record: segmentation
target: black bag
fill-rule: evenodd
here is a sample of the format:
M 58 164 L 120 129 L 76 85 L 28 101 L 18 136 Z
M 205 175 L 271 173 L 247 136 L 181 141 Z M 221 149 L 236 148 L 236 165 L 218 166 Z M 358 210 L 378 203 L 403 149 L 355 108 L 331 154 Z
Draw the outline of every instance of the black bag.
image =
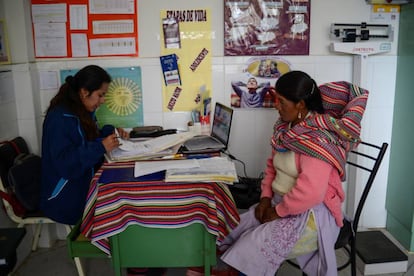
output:
M 22 137 L 19 136 L 9 141 L 4 141 L 0 142 L 0 177 L 3 185 L 4 191 L 0 191 L 0 197 L 4 200 L 8 202 L 12 208 L 15 215 L 22 217 L 26 216 L 27 211 L 23 205 L 19 201 L 9 185 L 8 173 L 10 169 L 14 164 L 14 160 L 18 154 L 23 153 L 29 153 L 29 150 L 25 141 Z
M 262 178 L 255 178 L 239 177 L 239 182 L 229 186 L 230 191 L 236 204 L 236 207 L 240 209 L 248 209 L 252 205 L 259 202 L 260 198 L 261 190 L 261 182 Z
M 8 177 L 10 188 L 13 190 L 16 197 L 23 206 L 29 211 L 35 212 L 39 210 L 40 197 L 41 189 L 41 157 L 37 155 L 29 153 L 21 153 L 14 159 L 14 165 L 10 169 L 8 173 Z

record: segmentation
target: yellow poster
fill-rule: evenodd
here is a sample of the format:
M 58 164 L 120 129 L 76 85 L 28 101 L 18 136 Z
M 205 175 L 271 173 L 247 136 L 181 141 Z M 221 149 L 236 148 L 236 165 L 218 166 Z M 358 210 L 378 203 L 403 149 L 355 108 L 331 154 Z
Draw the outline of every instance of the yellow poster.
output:
M 209 99 L 212 85 L 211 46 L 211 39 L 212 35 L 211 26 L 211 12 L 207 9 L 192 9 L 188 10 L 165 10 L 161 11 L 161 55 L 160 59 L 163 70 L 163 101 L 164 111 L 191 111 L 197 109 L 203 112 L 203 101 Z M 175 61 L 177 66 L 173 66 Z

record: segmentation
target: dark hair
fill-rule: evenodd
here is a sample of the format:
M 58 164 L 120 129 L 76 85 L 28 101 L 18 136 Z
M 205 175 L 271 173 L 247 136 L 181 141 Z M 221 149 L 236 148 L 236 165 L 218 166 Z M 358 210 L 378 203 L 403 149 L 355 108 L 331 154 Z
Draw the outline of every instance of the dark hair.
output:
M 291 71 L 282 75 L 277 81 L 275 86 L 276 92 L 292 102 L 297 103 L 303 99 L 306 105 L 306 106 L 310 111 L 314 111 L 321 114 L 325 112 L 323 107 L 321 93 L 315 81 L 307 74 L 301 71 Z
M 50 102 L 47 112 L 48 112 L 58 105 L 62 105 L 79 117 L 81 125 L 86 134 L 87 140 L 92 140 L 98 137 L 98 130 L 95 122 L 91 115 L 82 103 L 80 95 L 80 91 L 82 88 L 88 91 L 88 96 L 92 94 L 92 92 L 97 90 L 101 87 L 103 83 L 111 83 L 111 76 L 102 68 L 96 65 L 88 65 L 80 70 L 73 76 L 66 77 L 65 82 L 61 86 L 58 92 Z

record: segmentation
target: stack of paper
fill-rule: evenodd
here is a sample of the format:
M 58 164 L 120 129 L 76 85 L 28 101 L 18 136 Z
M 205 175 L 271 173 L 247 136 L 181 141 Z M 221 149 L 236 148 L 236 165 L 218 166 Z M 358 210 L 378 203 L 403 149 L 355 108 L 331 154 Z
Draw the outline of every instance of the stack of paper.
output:
M 134 173 L 134 177 L 138 177 L 149 174 L 155 173 L 161 171 L 166 171 L 165 182 L 224 182 L 232 185 L 237 179 L 237 173 L 233 162 L 224 157 L 212 157 L 210 158 L 196 159 L 176 160 L 154 161 L 139 161 L 135 163 Z
M 196 159 L 187 159 L 183 160 L 174 160 L 152 161 L 143 161 L 135 162 L 134 173 L 134 177 L 138 177 L 154 173 L 161 171 L 180 168 L 183 169 L 190 169 L 199 168 L 200 166 Z
M 144 141 L 132 141 L 128 140 L 120 139 L 120 147 L 113 150 L 109 155 L 108 161 L 130 161 L 146 159 L 168 155 L 176 153 L 180 145 L 187 140 L 196 134 L 189 132 L 182 132 L 184 133 L 179 133 L 167 135 L 149 139 Z
M 197 159 L 199 166 L 190 168 L 171 168 L 166 170 L 166 174 L 165 181 L 168 182 L 224 182 L 228 184 L 233 184 L 237 179 L 237 174 L 234 163 L 224 157 L 213 157 L 211 158 Z

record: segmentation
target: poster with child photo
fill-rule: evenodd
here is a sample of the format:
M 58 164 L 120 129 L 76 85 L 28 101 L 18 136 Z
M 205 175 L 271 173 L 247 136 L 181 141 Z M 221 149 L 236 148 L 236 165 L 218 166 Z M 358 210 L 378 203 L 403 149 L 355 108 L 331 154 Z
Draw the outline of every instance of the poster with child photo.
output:
M 237 75 L 237 79 L 233 79 L 231 82 L 231 106 L 238 108 L 274 108 L 274 92 L 273 88 L 276 81 L 282 74 L 290 71 L 290 63 L 283 59 L 272 57 L 255 57 L 248 60 L 246 66 L 241 73 Z

